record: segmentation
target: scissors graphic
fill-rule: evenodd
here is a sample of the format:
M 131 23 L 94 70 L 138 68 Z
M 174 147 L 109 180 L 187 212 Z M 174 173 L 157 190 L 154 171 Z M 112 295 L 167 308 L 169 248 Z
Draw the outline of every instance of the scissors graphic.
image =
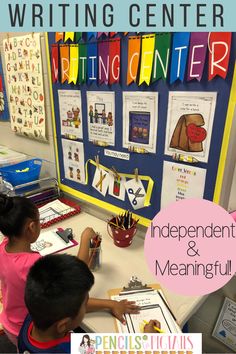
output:
M 130 195 L 134 195 L 134 198 L 132 202 L 133 205 L 137 205 L 137 198 L 145 196 L 143 195 L 145 194 L 140 194 L 140 192 L 142 189 L 143 188 L 138 188 L 135 193 L 134 191 L 131 187 L 130 189 L 129 187 L 128 192 Z

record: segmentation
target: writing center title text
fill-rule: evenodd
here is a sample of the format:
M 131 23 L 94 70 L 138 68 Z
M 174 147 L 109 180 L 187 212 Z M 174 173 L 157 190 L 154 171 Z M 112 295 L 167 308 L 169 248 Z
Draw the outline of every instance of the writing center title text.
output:
M 58 26 L 63 27 L 97 29 L 101 26 L 106 28 L 119 27 L 121 23 L 121 11 L 119 3 L 116 6 L 111 0 L 108 4 L 101 1 L 92 4 L 82 3 L 71 3 L 67 2 L 59 3 L 49 3 L 45 5 L 38 3 L 29 4 L 25 3 L 17 4 L 12 4 L 8 3 L 9 22 L 12 27 L 19 28 L 24 27 L 26 21 L 31 23 L 31 27 L 36 28 L 50 27 L 51 28 Z M 198 3 L 193 3 L 189 1 L 189 3 L 183 2 L 184 3 L 176 2 L 165 4 L 160 2 L 154 3 L 131 3 L 126 2 L 124 12 L 122 10 L 122 17 L 124 16 L 122 25 L 130 28 L 137 29 L 141 26 L 146 29 L 174 28 L 177 24 L 185 28 L 193 24 L 198 28 L 205 28 L 210 25 L 215 28 L 223 28 L 225 24 L 224 13 L 224 6 L 220 3 L 213 3 L 209 1 Z

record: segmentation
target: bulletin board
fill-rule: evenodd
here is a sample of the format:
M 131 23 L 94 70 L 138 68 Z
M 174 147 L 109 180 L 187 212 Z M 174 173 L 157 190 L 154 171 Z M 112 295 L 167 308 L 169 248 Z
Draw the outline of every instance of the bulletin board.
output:
M 215 112 L 208 158 L 207 162 L 198 162 L 195 166 L 206 170 L 206 174 L 203 198 L 214 201 L 219 202 L 230 133 L 233 118 L 236 90 L 236 75 L 234 69 L 236 54 L 236 33 L 233 33 L 228 73 L 225 79 L 217 77 L 208 82 L 208 64 L 205 65 L 201 82 L 194 80 L 182 83 L 178 81 L 170 85 L 169 80 L 159 80 L 149 86 L 145 84 L 140 85 L 133 83 L 128 86 L 126 82 L 126 75 L 128 48 L 128 37 L 122 34 L 118 35 L 121 39 L 121 82 L 111 85 L 93 83 L 77 85 L 57 82 L 51 85 L 51 95 L 54 119 L 54 129 L 56 146 L 57 166 L 61 189 L 76 197 L 89 202 L 113 213 L 117 213 L 128 209 L 133 211 L 143 225 L 148 226 L 151 220 L 161 208 L 161 203 L 163 180 L 162 181 L 164 162 L 173 162 L 172 156 L 165 154 L 165 142 L 167 123 L 169 92 L 217 92 Z M 149 206 L 136 211 L 132 209 L 127 194 L 124 201 L 116 199 L 108 194 L 104 197 L 92 187 L 93 178 L 95 171 L 95 166 L 89 163 L 87 164 L 88 184 L 77 183 L 66 178 L 63 160 L 62 140 L 63 136 L 60 124 L 58 90 L 80 90 L 82 106 L 82 117 L 83 139 L 78 138 L 77 141 L 84 143 L 84 163 L 98 155 L 100 164 L 110 169 L 113 165 L 119 173 L 133 174 L 136 167 L 141 176 L 150 176 L 154 184 Z M 123 147 L 123 131 L 122 127 L 123 117 L 122 95 L 124 91 L 129 92 L 158 92 L 158 122 L 156 146 L 156 153 L 139 154 L 130 152 L 130 160 L 122 160 L 104 155 L 105 149 L 128 153 L 127 149 Z M 115 92 L 115 139 L 114 146 L 105 147 L 93 145 L 88 138 L 88 123 L 87 118 L 88 112 L 86 96 L 89 91 Z M 52 45 L 55 41 L 55 33 L 48 33 L 48 47 L 49 77 L 51 72 L 50 65 L 50 58 Z M 177 162 L 187 167 L 191 165 L 184 162 Z M 145 180 L 143 184 L 147 187 Z

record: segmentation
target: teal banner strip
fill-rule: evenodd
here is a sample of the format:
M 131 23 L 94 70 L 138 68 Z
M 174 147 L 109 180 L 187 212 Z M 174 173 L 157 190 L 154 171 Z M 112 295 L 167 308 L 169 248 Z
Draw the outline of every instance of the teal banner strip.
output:
M 236 23 L 235 19 L 236 7 L 236 0 L 156 0 L 157 1 L 149 0 L 118 0 L 98 0 L 55 0 L 51 1 L 45 0 L 2 0 L 0 3 L 0 31 L 6 31 L 10 32 L 19 31 L 72 31 L 76 32 L 81 31 L 108 31 L 149 32 L 204 31 L 236 31 Z

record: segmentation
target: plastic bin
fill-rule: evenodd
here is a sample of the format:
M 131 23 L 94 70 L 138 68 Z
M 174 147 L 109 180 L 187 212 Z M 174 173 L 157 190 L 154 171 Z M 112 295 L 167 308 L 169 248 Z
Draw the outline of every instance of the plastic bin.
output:
M 19 185 L 39 179 L 42 163 L 42 159 L 32 159 L 30 160 L 24 161 L 17 164 L 3 167 L 0 168 L 0 174 L 3 178 L 5 180 L 10 183 L 14 186 Z

